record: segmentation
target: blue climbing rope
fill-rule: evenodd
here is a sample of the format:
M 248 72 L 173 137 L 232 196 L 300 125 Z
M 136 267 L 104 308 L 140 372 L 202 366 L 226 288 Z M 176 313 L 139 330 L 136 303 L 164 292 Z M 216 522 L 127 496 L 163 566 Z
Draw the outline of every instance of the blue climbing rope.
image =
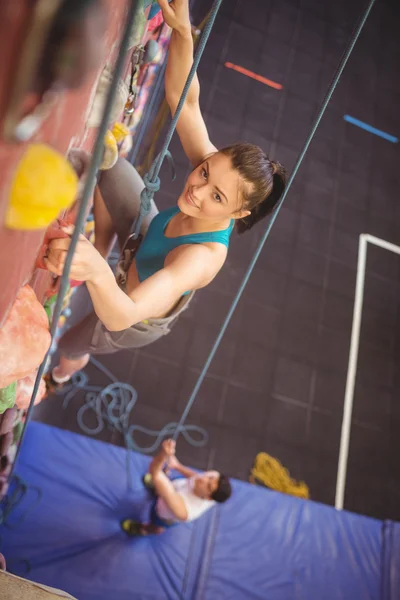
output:
M 55 394 L 65 394 L 63 401 L 63 408 L 66 409 L 73 398 L 81 392 L 85 392 L 85 402 L 77 411 L 77 422 L 80 428 L 85 434 L 93 436 L 97 435 L 107 427 L 112 431 L 116 431 L 122 434 L 124 439 L 126 448 L 133 451 L 148 454 L 152 454 L 166 437 L 172 437 L 178 425 L 173 422 L 166 425 L 160 430 L 152 430 L 142 426 L 129 423 L 131 414 L 137 402 L 137 392 L 131 385 L 119 382 L 112 372 L 96 359 L 91 357 L 91 363 L 110 379 L 111 383 L 106 386 L 90 385 L 88 377 L 85 372 L 78 372 L 71 379 L 70 383 L 57 390 Z M 181 428 L 181 433 L 188 443 L 196 447 L 200 447 L 206 444 L 208 440 L 208 434 L 204 429 L 195 425 L 186 425 Z M 139 433 L 151 438 L 155 438 L 154 442 L 147 445 L 140 444 L 134 437 Z M 94 417 L 94 424 L 90 426 L 89 421 L 93 422 Z
M 85 221 L 87 208 L 95 181 L 98 169 L 101 163 L 104 149 L 104 137 L 107 131 L 111 113 L 118 87 L 118 83 L 125 64 L 125 58 L 128 51 L 132 28 L 134 26 L 141 0 L 131 0 L 127 17 L 126 24 L 114 70 L 113 76 L 106 100 L 100 125 L 98 131 L 88 172 L 83 191 L 75 226 L 62 275 L 57 299 L 50 328 L 50 333 L 53 340 L 57 330 L 57 325 L 62 312 L 62 308 L 65 295 L 69 287 L 69 275 L 75 250 L 79 236 L 83 230 Z M 41 380 L 46 368 L 47 362 L 52 347 L 50 347 L 38 371 L 24 425 L 14 461 L 9 477 L 10 481 L 15 469 L 26 431 L 31 416 Z
M 190 396 L 183 412 L 177 428 L 172 439 L 177 439 L 195 400 L 213 359 L 237 306 L 254 268 L 282 206 L 288 194 L 290 188 L 303 161 L 305 155 L 313 138 L 335 89 L 367 19 L 376 0 L 370 0 L 363 13 L 361 18 L 352 35 L 349 43 L 343 55 L 335 72 L 324 99 L 312 126 L 311 130 L 298 157 L 283 194 L 260 242 L 252 258 L 248 268 L 221 328 Z
M 17 527 L 23 523 L 29 514 L 36 506 L 40 501 L 42 497 L 42 492 L 38 487 L 29 485 L 20 477 L 16 475 L 13 475 L 12 479 L 9 480 L 9 489 L 6 496 L 0 501 L 0 525 L 5 525 L 9 528 L 13 528 Z M 18 519 L 11 522 L 9 518 L 15 507 L 20 505 L 27 496 L 28 492 L 33 492 L 35 495 L 34 501 L 28 504 Z M 1 545 L 1 537 L 0 539 L 0 547 Z
M 141 202 L 140 211 L 133 227 L 133 236 L 135 240 L 139 235 L 142 223 L 145 216 L 149 213 L 154 195 L 160 188 L 160 184 L 159 173 L 167 152 L 189 90 L 196 73 L 199 64 L 220 7 L 222 0 L 214 0 L 208 19 L 203 31 L 194 56 L 193 64 L 188 76 L 183 90 L 175 113 L 167 132 L 160 152 L 154 161 L 150 169 L 149 173 L 144 176 L 145 187 L 141 194 Z

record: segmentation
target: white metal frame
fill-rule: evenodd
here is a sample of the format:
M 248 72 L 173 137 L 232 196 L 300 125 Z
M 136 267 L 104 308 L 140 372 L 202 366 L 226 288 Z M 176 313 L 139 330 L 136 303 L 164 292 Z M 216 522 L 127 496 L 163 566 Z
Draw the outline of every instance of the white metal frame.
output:
M 367 253 L 367 244 L 369 243 L 400 255 L 400 246 L 391 243 L 376 237 L 369 234 L 361 234 L 359 238 L 357 273 L 352 328 L 349 357 L 344 403 L 337 477 L 336 485 L 335 508 L 339 510 L 343 509 L 345 490 L 349 448 L 353 403 L 358 361 L 360 331 L 361 327 L 364 294 Z

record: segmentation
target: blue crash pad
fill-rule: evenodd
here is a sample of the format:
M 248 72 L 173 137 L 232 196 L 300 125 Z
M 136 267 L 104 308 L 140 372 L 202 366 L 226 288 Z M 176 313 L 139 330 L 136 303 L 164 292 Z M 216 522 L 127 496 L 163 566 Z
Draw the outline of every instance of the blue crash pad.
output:
M 81 600 L 130 600 L 134 599 L 237 600 L 400 600 L 399 570 L 400 556 L 400 526 L 344 512 L 309 501 L 303 501 L 242 482 L 233 482 L 233 496 L 226 504 L 210 511 L 197 521 L 172 528 L 160 536 L 130 539 L 120 529 L 120 519 L 130 516 L 147 519 L 151 498 L 140 481 L 148 466 L 149 458 L 93 439 L 38 423 L 30 423 L 18 466 L 18 474 L 30 485 L 42 489 L 42 498 L 36 505 L 33 487 L 11 516 L 9 526 L 1 529 L 2 548 L 12 572 L 67 591 Z M 127 459 L 131 476 L 127 477 Z M 27 563 L 32 570 L 26 575 Z M 25 519 L 18 524 L 21 515 Z

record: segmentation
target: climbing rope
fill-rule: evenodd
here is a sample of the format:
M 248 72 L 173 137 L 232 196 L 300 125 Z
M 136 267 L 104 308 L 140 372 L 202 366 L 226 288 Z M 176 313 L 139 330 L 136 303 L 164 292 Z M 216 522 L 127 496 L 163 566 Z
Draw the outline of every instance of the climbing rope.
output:
M 69 275 L 73 257 L 79 236 L 83 230 L 86 218 L 87 207 L 90 200 L 98 169 L 102 159 L 104 144 L 104 137 L 107 131 L 111 113 L 118 87 L 118 83 L 125 64 L 125 58 L 128 51 L 132 30 L 139 12 L 140 0 L 131 0 L 127 17 L 125 29 L 121 41 L 119 53 L 116 61 L 112 79 L 107 96 L 100 125 L 98 131 L 83 191 L 74 231 L 66 258 L 57 299 L 50 328 L 50 333 L 53 340 L 57 330 L 57 326 L 62 310 L 64 298 L 69 286 Z M 30 420 L 41 380 L 46 368 L 48 358 L 51 350 L 51 345 L 42 363 L 39 368 L 35 382 L 23 430 L 9 478 L 13 475 L 26 432 L 27 426 Z
M 28 515 L 36 506 L 40 501 L 42 497 L 42 491 L 36 486 L 28 485 L 21 477 L 14 475 L 9 481 L 9 490 L 6 496 L 2 500 L 0 504 L 0 525 L 6 525 L 10 528 L 16 528 L 24 522 Z M 29 504 L 16 521 L 10 523 L 9 518 L 15 507 L 20 506 L 29 492 L 33 492 L 36 496 L 33 502 Z
M 23 479 L 16 475 L 9 480 L 9 489 L 7 495 L 3 497 L 0 503 L 0 525 L 11 529 L 15 529 L 23 524 L 33 509 L 35 509 L 42 498 L 42 491 L 36 486 L 28 485 Z M 31 565 L 29 560 L 22 558 L 15 558 L 7 556 L 7 568 L 12 572 L 14 567 L 11 565 L 24 564 L 27 575 L 31 569 Z M 19 507 L 19 516 L 11 521 L 10 517 L 16 507 Z M 31 495 L 33 493 L 35 497 L 27 499 L 28 493 Z M 2 536 L 0 536 L 0 550 L 2 546 Z M 21 503 L 26 505 L 21 511 Z
M 97 435 L 107 427 L 122 434 L 127 449 L 142 453 L 149 454 L 154 452 L 165 438 L 172 436 L 177 427 L 177 423 L 169 423 L 160 430 L 152 430 L 142 426 L 129 424 L 131 414 L 137 402 L 137 392 L 131 385 L 119 382 L 112 372 L 96 359 L 91 357 L 91 363 L 110 379 L 111 383 L 105 387 L 103 386 L 90 385 L 88 377 L 85 372 L 77 372 L 71 379 L 71 383 L 56 390 L 56 394 L 65 394 L 63 401 L 63 408 L 66 409 L 73 398 L 81 392 L 85 392 L 85 403 L 77 410 L 77 422 L 82 431 L 88 435 Z M 206 444 L 208 440 L 208 434 L 203 428 L 193 425 L 185 425 L 181 432 L 186 441 L 193 446 L 200 447 Z M 148 445 L 143 445 L 136 441 L 135 437 L 139 432 L 148 437 L 155 438 L 154 442 Z M 89 420 L 93 421 L 94 416 L 94 425 L 89 425 Z
M 159 173 L 166 155 L 173 135 L 188 93 L 193 80 L 220 7 L 222 0 L 214 0 L 207 22 L 205 26 L 194 56 L 193 64 L 188 76 L 183 90 L 175 113 L 165 136 L 163 145 L 150 170 L 144 177 L 145 187 L 141 194 L 141 202 L 140 211 L 133 227 L 133 239 L 138 238 L 143 220 L 149 212 L 154 195 L 160 188 L 160 184 Z
M 177 428 L 172 439 L 177 439 L 196 398 L 199 390 L 204 380 L 213 359 L 243 293 L 267 239 L 289 191 L 322 118 L 335 89 L 367 19 L 376 0 L 370 0 L 362 14 L 361 18 L 352 35 L 348 45 L 343 55 L 335 72 L 324 99 L 301 151 L 298 157 L 283 194 L 260 242 L 254 254 L 236 295 L 208 356 L 183 412 Z

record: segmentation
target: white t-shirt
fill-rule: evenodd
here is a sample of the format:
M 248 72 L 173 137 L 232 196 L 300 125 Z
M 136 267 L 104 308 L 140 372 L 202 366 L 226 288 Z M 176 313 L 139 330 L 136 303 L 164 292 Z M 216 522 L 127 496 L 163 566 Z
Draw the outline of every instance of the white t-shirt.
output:
M 190 478 L 181 478 L 171 481 L 175 489 L 183 499 L 188 515 L 186 522 L 192 521 L 198 518 L 215 504 L 215 500 L 202 499 L 194 494 L 193 489 L 195 476 Z M 180 522 L 171 511 L 163 499 L 160 496 L 157 501 L 156 510 L 157 513 L 160 518 L 166 521 Z

